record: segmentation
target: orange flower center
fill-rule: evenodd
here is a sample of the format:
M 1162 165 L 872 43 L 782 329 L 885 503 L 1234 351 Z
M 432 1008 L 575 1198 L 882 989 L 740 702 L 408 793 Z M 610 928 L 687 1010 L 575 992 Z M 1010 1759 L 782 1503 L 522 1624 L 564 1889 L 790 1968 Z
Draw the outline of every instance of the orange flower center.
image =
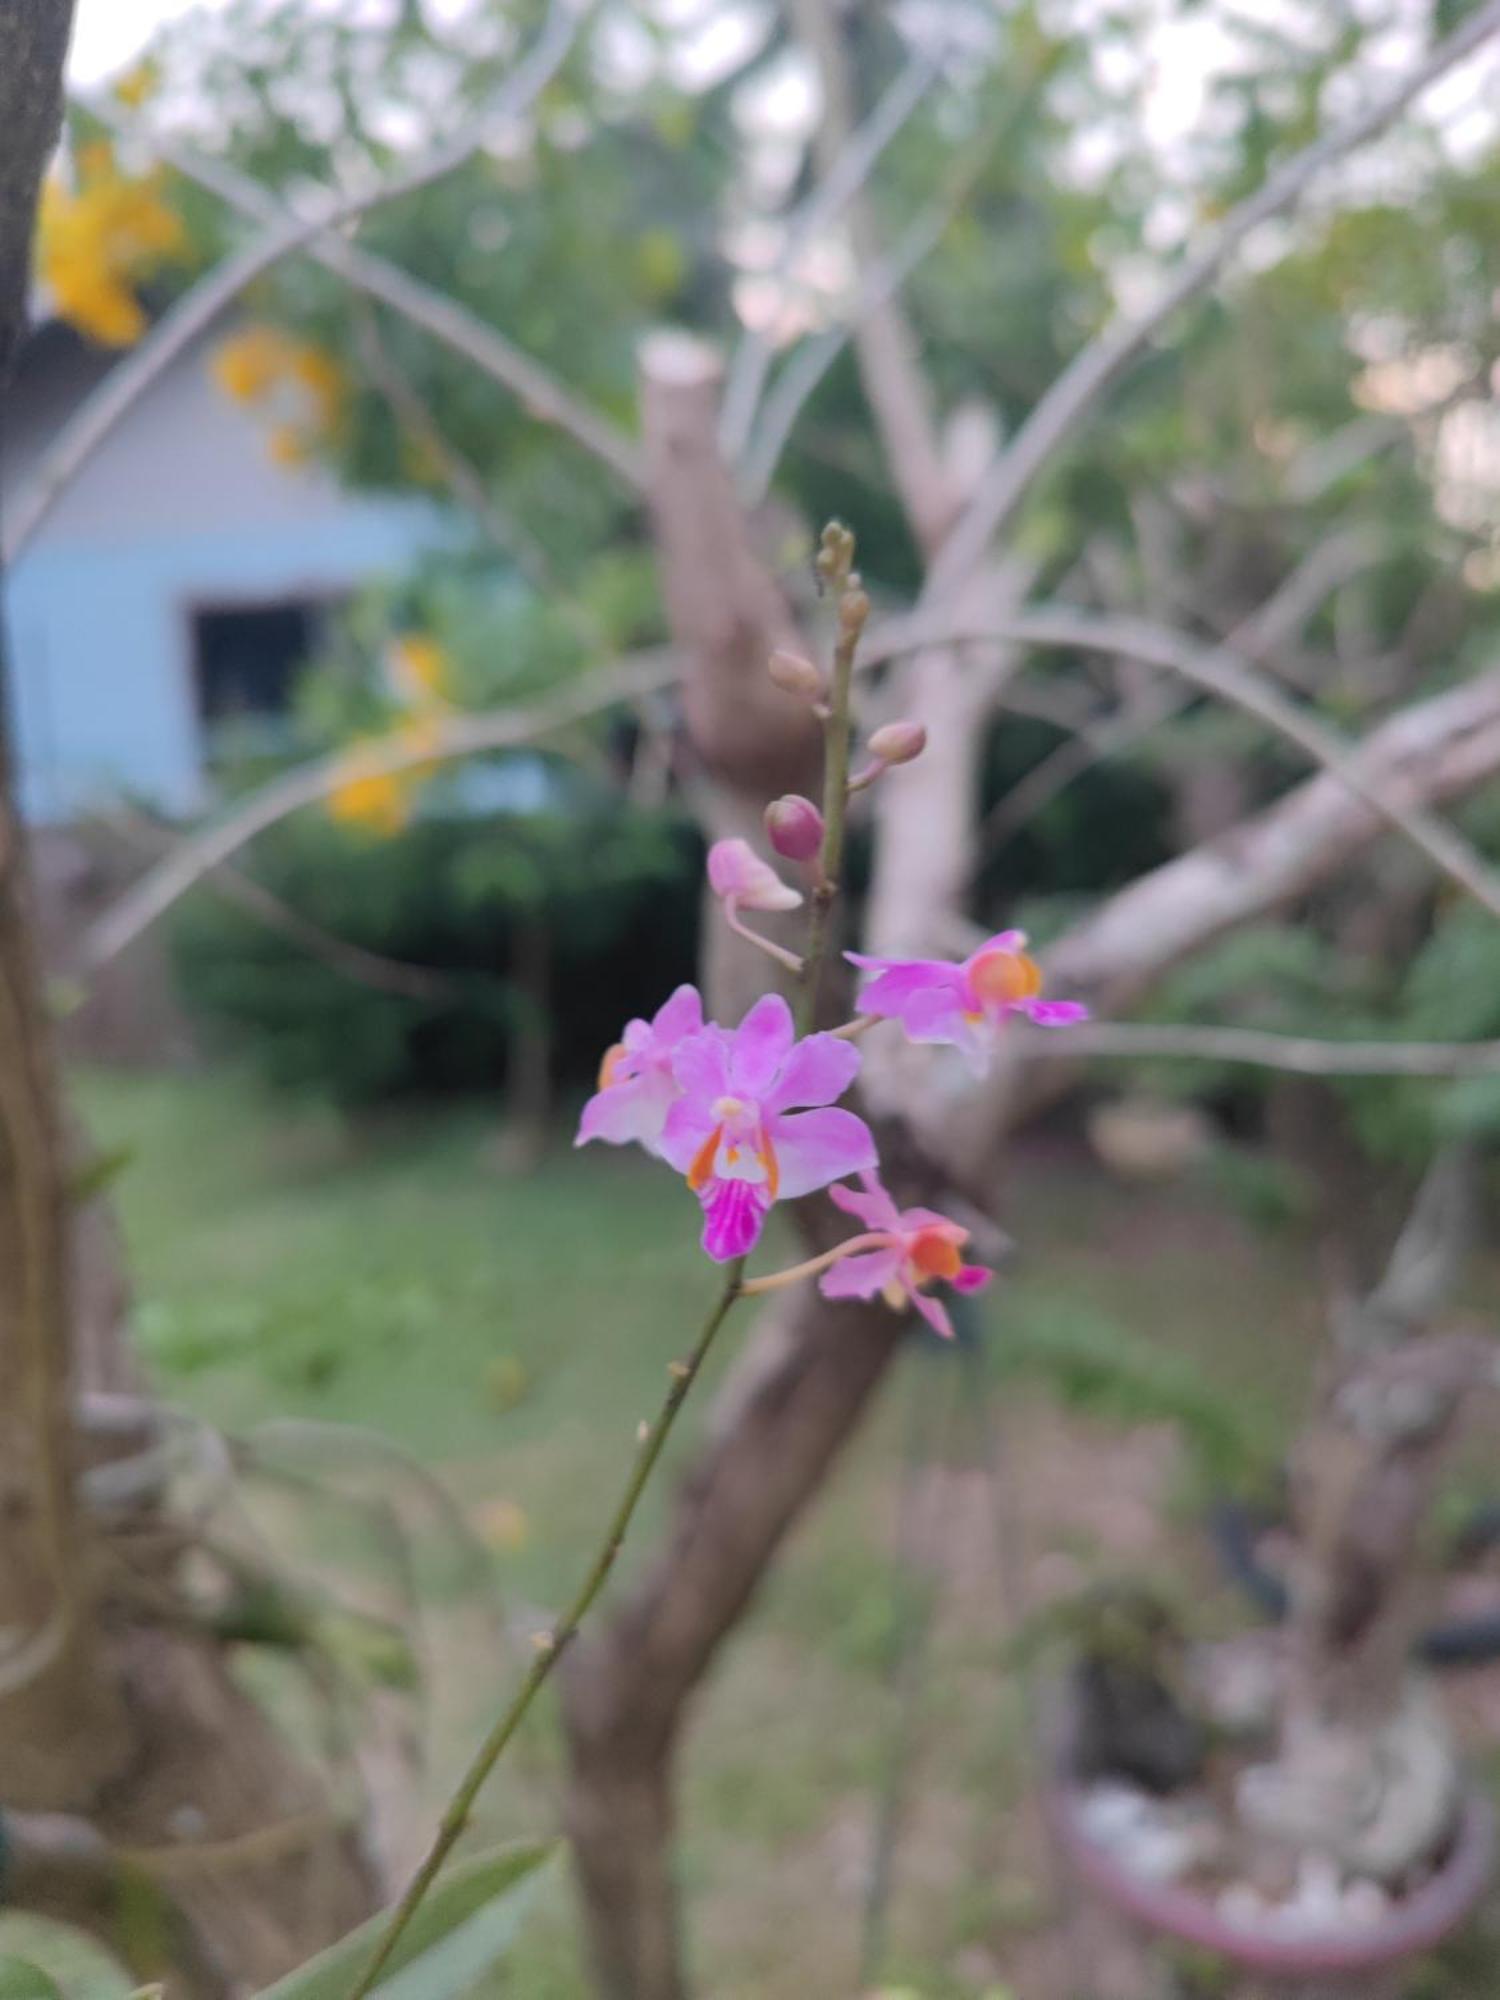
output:
M 1034 997 L 1041 992 L 1042 978 L 1040 967 L 1028 954 L 996 948 L 980 954 L 969 969 L 968 982 L 975 997 L 982 1005 L 992 1004 L 1009 1005 Z
M 955 1225 L 930 1225 L 917 1233 L 908 1253 L 908 1260 L 922 1281 L 939 1279 L 950 1280 L 957 1276 L 962 1267 L 960 1248 L 968 1233 Z

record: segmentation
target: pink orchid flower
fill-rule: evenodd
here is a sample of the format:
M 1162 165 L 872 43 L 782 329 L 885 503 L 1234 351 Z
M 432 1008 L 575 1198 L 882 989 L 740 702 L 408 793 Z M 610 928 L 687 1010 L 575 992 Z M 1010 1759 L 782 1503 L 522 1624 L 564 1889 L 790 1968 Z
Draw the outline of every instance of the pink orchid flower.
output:
M 731 838 L 715 842 L 707 855 L 707 874 L 712 891 L 728 905 L 754 911 L 781 911 L 798 907 L 803 899 L 798 891 L 782 881 L 773 868 L 759 856 L 744 838 Z
M 951 1339 L 954 1329 L 945 1307 L 926 1290 L 934 1281 L 945 1281 L 960 1293 L 974 1293 L 988 1284 L 993 1273 L 985 1267 L 963 1263 L 961 1252 L 970 1232 L 936 1212 L 918 1206 L 901 1212 L 875 1173 L 862 1172 L 863 1195 L 841 1185 L 829 1188 L 831 1199 L 864 1224 L 867 1234 L 853 1241 L 871 1246 L 867 1251 L 845 1257 L 821 1275 L 818 1286 L 826 1297 L 870 1299 L 879 1294 L 895 1309 L 915 1308 L 940 1335 Z
M 790 1009 L 780 995 L 767 995 L 753 1006 L 735 1032 L 690 1038 L 679 1046 L 672 1065 L 681 1094 L 668 1112 L 659 1151 L 685 1177 L 704 1209 L 703 1249 L 717 1261 L 726 1262 L 748 1252 L 758 1239 L 773 1202 L 804 1195 L 876 1163 L 876 1146 L 864 1122 L 849 1111 L 829 1107 L 850 1085 L 859 1068 L 859 1053 L 848 1041 L 818 1033 L 797 1042 Z
M 964 961 L 902 960 L 847 953 L 850 962 L 877 975 L 861 992 L 858 1004 L 864 1013 L 899 1021 L 912 1042 L 955 1045 L 980 1074 L 986 1068 L 1001 1026 L 1012 1016 L 1021 1016 L 1042 1027 L 1065 1026 L 1088 1018 L 1082 1003 L 1041 999 L 1041 967 L 1026 953 L 1026 933 L 1012 929 L 992 936 Z
M 605 1053 L 598 1076 L 599 1089 L 583 1108 L 575 1146 L 597 1139 L 612 1144 L 640 1143 L 647 1151 L 660 1155 L 660 1141 L 670 1108 L 682 1094 L 672 1069 L 675 1056 L 687 1039 L 701 1034 L 722 1035 L 722 1030 L 704 1027 L 702 1001 L 696 988 L 686 983 L 678 987 L 650 1022 L 634 1018 L 624 1029 L 622 1040 Z

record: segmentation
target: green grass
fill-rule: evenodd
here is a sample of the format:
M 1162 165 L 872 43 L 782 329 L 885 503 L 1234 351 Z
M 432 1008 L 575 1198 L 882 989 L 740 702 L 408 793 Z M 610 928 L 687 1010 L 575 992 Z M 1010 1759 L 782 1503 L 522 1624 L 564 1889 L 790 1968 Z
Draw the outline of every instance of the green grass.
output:
M 494 1127 L 480 1111 L 391 1121 L 354 1139 L 327 1118 L 282 1106 L 227 1075 L 156 1078 L 89 1075 L 78 1086 L 99 1146 L 132 1150 L 113 1187 L 128 1237 L 142 1346 L 164 1394 L 212 1423 L 244 1434 L 269 1417 L 328 1420 L 378 1431 L 442 1475 L 472 1518 L 524 1522 L 524 1546 L 486 1560 L 511 1603 L 557 1604 L 579 1575 L 627 1466 L 637 1422 L 661 1400 L 667 1368 L 700 1320 L 715 1280 L 697 1248 L 696 1208 L 676 1177 L 638 1156 L 564 1146 L 523 1179 L 493 1169 Z M 920 1347 L 785 1555 L 698 1707 L 684 1765 L 682 1872 L 695 1959 L 715 2000 L 775 2000 L 852 1991 L 864 1863 L 895 1710 L 887 1672 L 906 1600 L 893 1554 L 908 1399 L 947 1381 L 948 1352 Z M 1231 1405 L 1287 1406 L 1305 1375 L 1310 1346 L 1302 1269 L 1189 1197 L 1125 1194 L 1070 1162 L 1018 1174 L 1010 1208 L 1024 1255 L 988 1310 L 999 1341 L 1014 1327 L 1018 1347 L 1065 1350 L 1061 1379 L 1101 1437 L 1152 1414 L 1152 1398 L 1194 1409 L 1181 1369 L 1201 1362 Z M 892 1919 L 893 1960 L 929 1994 L 983 1994 L 1013 1932 L 1036 1920 L 1035 1852 L 1012 1826 L 1023 1735 L 1000 1620 L 991 1493 L 972 1466 L 938 1537 L 951 1572 L 921 1715 L 917 1789 Z M 421 1553 L 437 1724 L 429 1733 L 434 1798 L 517 1668 L 468 1604 L 461 1555 L 443 1571 L 430 1535 Z M 402 1477 L 377 1466 L 342 1514 L 292 1490 L 261 1517 L 278 1549 L 359 1580 L 377 1564 L 368 1501 L 397 1502 Z M 587 1990 L 562 1877 L 499 1992 L 537 2000 L 581 2000 Z M 543 1832 L 555 1816 L 556 1747 L 545 1719 L 485 1798 L 486 1832 Z M 1121 1560 L 1089 1523 L 1064 1519 L 1050 1543 L 1074 1569 Z M 1024 1446 L 1037 1392 L 1001 1372 L 1002 1441 Z M 651 1548 L 671 1468 L 633 1534 L 625 1565 Z M 680 1465 L 716 1383 L 707 1381 L 673 1444 Z M 1107 1365 L 1114 1335 L 1140 1355 L 1120 1388 Z M 713 1377 L 731 1362 L 748 1313 L 723 1342 Z M 312 1447 L 299 1469 L 332 1472 Z M 389 1577 L 368 1587 L 386 1604 Z

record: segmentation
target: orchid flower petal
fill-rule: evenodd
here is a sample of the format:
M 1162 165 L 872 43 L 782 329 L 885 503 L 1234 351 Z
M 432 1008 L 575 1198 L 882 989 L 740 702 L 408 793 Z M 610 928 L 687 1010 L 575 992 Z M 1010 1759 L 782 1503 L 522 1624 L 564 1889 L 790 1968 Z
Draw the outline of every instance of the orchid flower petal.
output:
M 730 1065 L 730 1039 L 720 1031 L 709 1029 L 683 1040 L 672 1057 L 672 1072 L 678 1085 L 687 1096 L 709 1100 L 725 1095 L 731 1090 Z
M 832 1104 L 846 1092 L 861 1068 L 861 1053 L 853 1043 L 829 1034 L 812 1034 L 791 1049 L 778 1078 L 762 1099 L 766 1112 L 773 1115 L 786 1109 Z
M 927 1292 L 918 1290 L 910 1293 L 910 1302 L 934 1330 L 943 1338 L 951 1340 L 954 1336 L 954 1329 L 947 1310 L 940 1301 Z
M 701 1247 L 716 1262 L 727 1262 L 747 1254 L 759 1239 L 771 1200 L 765 1188 L 748 1182 L 735 1180 L 712 1182 L 703 1199 L 704 1225 Z
M 818 1278 L 819 1290 L 825 1297 L 871 1299 L 880 1294 L 888 1284 L 899 1277 L 901 1258 L 899 1246 L 847 1257 L 834 1264 Z
M 899 1231 L 901 1227 L 901 1218 L 895 1202 L 874 1173 L 867 1170 L 861 1174 L 864 1191 L 859 1192 L 842 1185 L 831 1185 L 828 1192 L 835 1205 L 860 1221 L 869 1229 Z
M 672 1168 L 685 1175 L 690 1171 L 716 1127 L 711 1104 L 693 1096 L 685 1095 L 677 1100 L 668 1111 L 659 1142 L 660 1155 Z
M 695 986 L 685 983 L 677 987 L 657 1012 L 651 1024 L 651 1030 L 655 1037 L 670 1045 L 675 1045 L 704 1027 L 702 998 Z
M 1025 1003 L 1021 1010 L 1033 1024 L 1042 1027 L 1061 1027 L 1085 1021 L 1089 1018 L 1089 1009 L 1083 1003 L 1068 1001 L 1051 1001 L 1032 999 Z
M 866 1124 L 853 1113 L 835 1107 L 782 1114 L 771 1123 L 770 1136 L 779 1167 L 779 1191 L 781 1199 L 797 1198 L 877 1163 L 875 1142 Z
M 756 1002 L 730 1037 L 729 1058 L 730 1090 L 760 1099 L 765 1097 L 793 1048 L 795 1032 L 790 1006 L 780 994 L 767 994 Z

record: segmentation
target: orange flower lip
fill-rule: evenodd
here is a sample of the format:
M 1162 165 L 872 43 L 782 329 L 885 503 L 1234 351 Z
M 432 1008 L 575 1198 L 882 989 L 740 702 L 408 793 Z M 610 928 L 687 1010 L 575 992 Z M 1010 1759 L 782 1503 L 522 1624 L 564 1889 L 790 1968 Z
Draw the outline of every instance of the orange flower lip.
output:
M 597 1088 L 601 1090 L 609 1088 L 616 1079 L 620 1066 L 625 1059 L 628 1052 L 624 1043 L 616 1043 L 609 1048 L 602 1059 L 598 1075 Z
M 998 948 L 980 953 L 969 968 L 968 983 L 975 998 L 983 1005 L 987 1003 L 1008 1006 L 1036 997 L 1042 989 L 1042 975 L 1039 965 L 1026 953 Z
M 912 1241 L 907 1254 L 909 1262 L 921 1280 L 950 1280 L 957 1276 L 962 1267 L 960 1248 L 968 1233 L 955 1224 L 933 1225 L 922 1228 Z

